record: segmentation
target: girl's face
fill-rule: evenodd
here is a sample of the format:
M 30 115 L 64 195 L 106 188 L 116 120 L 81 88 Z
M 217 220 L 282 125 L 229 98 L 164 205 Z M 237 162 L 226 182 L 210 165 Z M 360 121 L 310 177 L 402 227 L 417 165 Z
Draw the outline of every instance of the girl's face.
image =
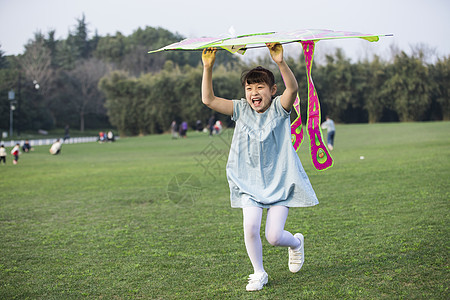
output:
M 262 83 L 245 84 L 245 91 L 246 99 L 252 108 L 254 110 L 258 113 L 263 113 L 268 109 L 271 104 L 272 100 L 272 96 L 274 96 L 277 90 L 276 84 L 271 89 L 268 84 L 264 82 L 260 82 Z

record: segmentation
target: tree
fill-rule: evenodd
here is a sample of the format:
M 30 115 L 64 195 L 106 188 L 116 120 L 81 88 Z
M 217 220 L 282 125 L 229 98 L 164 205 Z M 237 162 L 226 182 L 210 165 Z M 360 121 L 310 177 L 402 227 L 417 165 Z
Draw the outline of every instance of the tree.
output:
M 398 113 L 400 121 L 420 121 L 424 119 L 425 112 L 428 110 L 431 102 L 430 91 L 431 93 L 431 87 L 428 69 L 424 64 L 420 57 L 409 57 L 406 53 L 402 52 L 395 57 L 394 62 L 390 67 L 391 75 L 386 84 L 386 94 L 391 98 L 387 101 L 392 101 L 394 110 Z
M 111 124 L 117 128 L 121 136 L 134 135 L 138 133 L 135 125 L 135 111 L 129 108 L 133 107 L 132 103 L 133 101 L 132 97 L 136 84 L 136 80 L 132 78 L 124 71 L 114 71 L 100 80 L 99 85 L 100 90 L 105 94 L 106 98 L 105 105 Z
M 70 33 L 68 39 L 64 40 L 57 44 L 56 50 L 57 49 L 55 57 L 56 64 L 63 70 L 68 70 L 73 69 L 76 63 L 77 57 L 75 46 L 70 43 L 69 39 L 71 36 Z
M 444 120 L 450 120 L 450 55 L 441 59 L 438 59 L 436 63 L 430 66 L 430 75 L 431 79 L 434 84 L 431 93 L 433 102 L 437 103 L 441 108 L 437 110 L 441 113 L 441 118 Z M 436 111 L 434 114 L 438 114 Z
M 88 37 L 89 32 L 87 26 L 84 13 L 81 18 L 82 19 L 77 19 L 77 24 L 74 31 L 69 31 L 67 38 L 57 45 L 57 51 L 56 60 L 59 66 L 60 66 L 64 69 L 69 70 L 74 68 L 77 60 L 91 58 L 93 50 L 93 46 L 97 44 L 98 40 L 98 36 L 91 42 Z
M 0 46 L 0 69 L 3 69 L 7 67 L 7 63 L 6 59 L 4 55 L 4 51 L 2 50 L 1 49 L 1 43 Z
M 51 67 L 51 53 L 49 49 L 45 46 L 44 40 L 37 38 L 37 40 L 33 41 L 29 44 L 25 46 L 26 50 L 25 54 L 20 58 L 20 64 L 24 72 L 25 76 L 25 80 L 30 83 L 38 84 L 38 86 L 34 85 L 44 96 L 48 95 L 48 91 L 52 88 L 53 74 L 53 70 Z
M 108 66 L 100 60 L 93 58 L 85 60 L 80 61 L 73 70 L 68 71 L 68 75 L 69 83 L 72 87 L 72 96 L 68 98 L 74 105 L 79 116 L 80 124 L 80 131 L 85 131 L 85 116 L 89 113 L 98 111 L 103 106 L 104 100 L 103 96 L 98 89 L 98 84 L 101 78 L 108 72 Z
M 22 93 L 24 101 L 21 101 L 18 107 L 18 114 L 20 111 L 20 115 L 21 120 L 27 120 L 23 117 L 29 116 L 31 119 L 27 125 L 22 127 L 41 128 L 49 129 L 55 124 L 56 120 L 50 109 L 51 101 L 51 91 L 54 87 L 54 71 L 51 65 L 52 60 L 50 51 L 45 45 L 45 41 L 42 35 L 37 33 L 34 40 L 25 46 L 26 50 L 23 56 L 18 58 L 24 77 L 24 81 L 19 83 L 23 86 Z
M 99 39 L 97 46 L 94 52 L 94 56 L 107 62 L 112 63 L 119 64 L 124 54 L 125 48 L 125 37 L 118 31 L 115 36 L 108 35 Z
M 75 33 L 71 36 L 73 45 L 74 45 L 77 52 L 77 58 L 86 59 L 90 57 L 91 51 L 90 45 L 88 37 L 89 32 L 87 26 L 84 13 L 83 14 L 81 18 L 82 19 L 77 19 L 77 23 Z
M 384 111 L 386 107 L 393 107 L 390 103 L 391 99 L 386 94 L 383 86 L 388 78 L 388 75 L 385 63 L 381 61 L 379 57 L 375 55 L 371 62 L 366 61 L 358 64 L 361 65 L 360 74 L 364 74 L 364 80 L 365 84 L 361 96 L 363 100 L 363 108 L 368 112 L 368 122 L 371 123 L 379 122 L 381 120 Z
M 18 73 L 17 69 L 6 69 L 8 68 L 0 69 L 0 128 L 0 132 L 5 131 L 9 126 L 9 122 L 10 104 L 7 96 L 9 91 L 12 89 L 16 92 L 16 99 L 18 99 L 17 81 Z
M 155 72 L 159 71 L 163 68 L 165 61 L 163 56 L 155 56 L 147 54 L 148 48 L 143 45 L 136 45 L 131 48 L 127 54 L 122 57 L 123 58 L 120 65 L 119 64 L 120 68 L 126 70 L 131 74 L 135 76 L 139 76 L 146 73 Z
M 317 74 L 314 78 L 314 83 L 319 94 L 319 98 L 326 114 L 331 115 L 333 119 L 339 122 L 353 122 L 351 110 L 361 106 L 360 99 L 355 97 L 356 93 L 353 85 L 354 83 L 354 69 L 349 59 L 345 57 L 341 49 L 338 48 L 333 56 L 327 55 L 327 64 L 323 66 L 317 66 L 317 69 L 313 73 Z

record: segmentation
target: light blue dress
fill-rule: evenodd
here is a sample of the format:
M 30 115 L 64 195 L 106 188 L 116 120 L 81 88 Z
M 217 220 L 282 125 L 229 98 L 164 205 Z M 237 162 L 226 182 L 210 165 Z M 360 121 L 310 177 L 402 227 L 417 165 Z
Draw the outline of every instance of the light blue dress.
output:
M 258 113 L 254 111 L 245 99 L 233 100 L 233 114 L 232 118 L 236 123 L 226 169 L 230 190 L 231 206 L 237 208 L 252 206 L 267 208 L 276 205 L 281 205 L 289 207 L 306 207 L 318 204 L 317 197 L 303 168 L 299 158 L 292 145 L 290 129 L 290 112 L 286 112 L 280 102 L 280 96 L 278 96 L 264 113 Z

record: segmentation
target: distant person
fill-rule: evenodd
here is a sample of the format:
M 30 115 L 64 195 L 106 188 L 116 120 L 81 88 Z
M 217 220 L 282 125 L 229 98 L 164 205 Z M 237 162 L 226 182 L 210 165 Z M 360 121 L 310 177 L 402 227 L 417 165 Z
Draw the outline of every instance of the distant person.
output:
M 177 122 L 174 120 L 171 124 L 171 129 L 172 137 L 173 139 L 177 139 L 179 137 L 178 132 L 179 131 Z
M 328 116 L 326 116 L 326 121 L 322 123 L 321 128 L 327 130 L 327 139 L 328 149 L 333 150 L 334 146 L 335 127 L 334 121 Z
M 183 121 L 180 127 L 180 135 L 182 138 L 186 138 L 186 134 L 188 129 L 188 125 L 186 121 Z
M 115 137 L 112 131 L 108 131 L 107 136 L 107 140 L 111 142 L 114 142 L 115 141 Z
M 18 164 L 19 157 L 20 153 L 20 145 L 18 142 L 13 148 L 11 151 L 11 153 L 14 157 L 13 162 L 14 165 Z
M 220 134 L 222 130 L 223 126 L 222 127 L 222 122 L 219 120 L 217 120 L 214 126 L 214 130 L 216 134 Z
M 60 140 L 61 139 L 57 139 L 52 145 L 50 149 L 49 148 L 49 152 L 53 155 L 57 155 L 61 152 L 62 144 Z
M 101 131 L 100 133 L 99 131 L 99 137 L 98 142 L 101 143 L 105 142 L 106 136 L 105 138 L 105 133 Z
M 64 143 L 67 139 L 70 139 L 69 129 L 69 125 L 66 125 L 65 128 L 65 133 L 63 141 L 64 139 Z
M 34 150 L 31 146 L 28 140 L 26 140 L 23 145 L 22 148 L 22 150 L 26 153 L 27 153 Z
M 201 120 L 197 120 L 196 123 L 196 129 L 199 133 L 200 132 L 203 130 L 203 125 Z
M 1 145 L 0 148 L 0 164 L 2 161 L 5 165 L 6 163 L 6 159 L 7 153 L 5 148 L 4 145 Z
M 214 132 L 214 126 L 216 122 L 216 119 L 214 114 L 213 113 L 208 121 L 208 127 L 210 132 L 210 136 L 212 136 Z

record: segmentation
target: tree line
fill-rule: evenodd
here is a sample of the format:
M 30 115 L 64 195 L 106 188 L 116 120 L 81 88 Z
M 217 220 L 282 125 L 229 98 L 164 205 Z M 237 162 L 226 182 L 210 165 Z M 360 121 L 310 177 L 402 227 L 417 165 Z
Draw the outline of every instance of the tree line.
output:
M 202 70 L 200 52 L 166 52 L 149 55 L 148 51 L 184 39 L 181 35 L 172 33 L 162 28 L 139 28 L 130 35 L 125 36 L 118 32 L 114 35 L 100 36 L 96 33 L 90 36 L 84 15 L 69 33 L 66 39 L 56 40 L 54 30 L 44 34 L 38 32 L 27 44 L 23 54 L 15 56 L 4 56 L 0 47 L 0 129 L 5 132 L 9 127 L 10 102 L 7 91 L 14 90 L 18 101 L 14 114 L 15 128 L 19 130 L 30 130 L 59 128 L 69 125 L 80 129 L 114 127 L 123 135 L 134 135 L 166 132 L 173 121 L 187 121 L 193 128 L 198 120 L 206 122 L 213 113 L 201 103 L 200 91 Z M 450 120 L 449 81 L 450 60 L 448 55 L 429 62 L 427 48 L 419 48 L 411 54 L 397 50 L 388 59 L 376 55 L 353 63 L 340 48 L 324 55 L 324 60 L 313 65 L 312 74 L 321 105 L 323 118 L 328 114 L 336 121 L 342 123 L 362 123 L 408 121 Z M 273 69 L 276 76 L 277 85 L 283 89 L 283 82 L 275 66 L 267 56 L 250 62 L 224 51 L 218 51 L 213 80 L 215 93 L 225 98 L 236 99 L 243 97 L 244 91 L 240 84 L 241 71 L 260 65 Z M 302 118 L 306 120 L 307 92 L 305 64 L 302 56 L 286 58 L 298 81 Z M 226 116 L 216 115 L 227 124 L 231 121 Z

